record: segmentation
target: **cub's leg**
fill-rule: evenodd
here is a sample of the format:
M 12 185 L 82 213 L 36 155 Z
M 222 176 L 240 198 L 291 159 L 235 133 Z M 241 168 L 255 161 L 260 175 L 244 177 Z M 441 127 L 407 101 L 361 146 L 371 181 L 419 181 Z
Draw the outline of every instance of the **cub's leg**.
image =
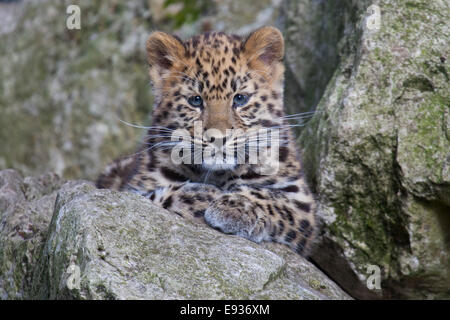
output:
M 253 188 L 249 186 L 242 186 L 239 190 L 227 193 L 220 196 L 205 210 L 204 220 L 211 226 L 229 234 L 235 234 L 256 242 L 267 241 L 274 241 L 285 244 L 301 255 L 306 255 L 311 247 L 317 228 L 314 212 L 315 208 L 313 199 L 308 196 L 299 194 L 293 195 L 281 189 L 259 188 Z
M 235 234 L 256 242 L 269 239 L 267 230 L 270 222 L 265 217 L 265 213 L 259 205 L 252 200 L 238 193 L 230 192 L 225 192 L 212 185 L 196 183 L 185 183 L 180 185 L 173 185 L 155 190 L 149 197 L 153 202 L 183 217 L 202 221 L 217 229 L 229 234 Z
M 162 207 L 188 219 L 199 220 L 203 221 L 203 217 L 206 210 L 215 199 L 219 197 L 219 195 L 224 193 L 220 189 L 212 185 L 206 184 L 186 182 L 181 184 L 173 185 L 155 190 L 148 198 Z
M 102 189 L 122 190 L 126 187 L 134 172 L 137 165 L 138 161 L 137 157 L 127 157 L 120 159 L 116 160 L 109 165 L 105 169 L 96 180 L 96 187 Z
M 241 186 L 229 191 L 224 191 L 214 186 L 197 183 L 186 183 L 158 189 L 150 195 L 150 199 L 164 208 L 187 218 L 205 222 L 212 227 L 225 233 L 237 235 L 258 243 L 262 241 L 274 241 L 288 245 L 295 251 L 305 256 L 311 247 L 317 228 L 314 212 L 314 202 L 310 195 L 302 193 L 299 188 L 290 187 L 286 188 L 260 188 L 249 186 Z

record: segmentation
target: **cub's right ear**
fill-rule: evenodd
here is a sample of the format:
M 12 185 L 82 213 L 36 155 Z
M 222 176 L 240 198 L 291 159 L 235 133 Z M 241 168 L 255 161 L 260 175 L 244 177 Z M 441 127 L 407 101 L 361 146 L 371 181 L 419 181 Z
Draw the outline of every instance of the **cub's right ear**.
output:
M 147 57 L 151 68 L 155 67 L 161 71 L 166 70 L 171 68 L 177 60 L 183 59 L 185 52 L 185 48 L 182 42 L 177 38 L 173 36 L 163 32 L 158 31 L 151 34 L 147 41 L 146 45 Z

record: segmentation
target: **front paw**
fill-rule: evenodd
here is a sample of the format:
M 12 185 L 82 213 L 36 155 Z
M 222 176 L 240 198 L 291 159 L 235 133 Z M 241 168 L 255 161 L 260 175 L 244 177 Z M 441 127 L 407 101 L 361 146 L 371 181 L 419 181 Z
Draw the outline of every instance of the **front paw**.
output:
M 205 211 L 218 195 L 221 191 L 217 188 L 215 186 L 197 183 L 192 183 L 188 182 L 177 185 L 170 185 L 166 187 L 155 190 L 150 197 L 150 200 L 166 209 L 186 218 L 192 219 L 191 218 L 203 220 L 203 216 Z
M 264 211 L 249 199 L 244 196 L 236 194 L 227 194 L 220 197 L 211 204 L 207 209 L 204 216 L 206 223 L 212 227 L 218 229 L 224 233 L 237 235 L 248 239 L 255 242 L 259 242 L 268 239 L 268 232 L 269 228 L 268 221 L 265 217 Z

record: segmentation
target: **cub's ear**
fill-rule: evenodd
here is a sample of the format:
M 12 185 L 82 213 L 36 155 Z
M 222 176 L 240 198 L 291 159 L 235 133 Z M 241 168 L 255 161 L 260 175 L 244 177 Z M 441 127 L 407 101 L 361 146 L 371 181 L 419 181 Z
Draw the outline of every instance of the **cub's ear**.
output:
M 243 45 L 244 52 L 250 64 L 256 62 L 255 59 L 267 66 L 271 66 L 275 63 L 279 62 L 283 59 L 284 53 L 284 40 L 281 32 L 277 29 L 271 26 L 267 26 L 256 30 L 248 36 Z
M 182 42 L 177 38 L 173 36 L 166 33 L 157 31 L 151 34 L 147 41 L 146 45 L 147 57 L 151 68 L 156 67 L 160 70 L 168 69 L 172 67 L 172 65 L 184 57 L 185 53 L 185 48 Z

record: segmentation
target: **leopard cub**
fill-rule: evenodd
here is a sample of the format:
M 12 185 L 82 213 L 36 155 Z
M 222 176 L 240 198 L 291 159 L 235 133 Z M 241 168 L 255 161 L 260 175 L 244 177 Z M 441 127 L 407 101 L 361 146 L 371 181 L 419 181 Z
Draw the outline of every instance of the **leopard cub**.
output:
M 150 35 L 146 46 L 155 99 L 151 126 L 146 128 L 147 134 L 137 154 L 113 162 L 98 178 L 97 187 L 139 193 L 162 207 L 179 215 L 206 224 L 225 233 L 238 235 L 256 242 L 273 241 L 286 244 L 301 255 L 307 256 L 317 232 L 316 206 L 313 197 L 306 184 L 291 127 L 283 111 L 284 51 L 284 41 L 280 31 L 272 27 L 263 27 L 244 37 L 220 33 L 211 33 L 195 36 L 186 41 L 162 32 L 155 32 Z

